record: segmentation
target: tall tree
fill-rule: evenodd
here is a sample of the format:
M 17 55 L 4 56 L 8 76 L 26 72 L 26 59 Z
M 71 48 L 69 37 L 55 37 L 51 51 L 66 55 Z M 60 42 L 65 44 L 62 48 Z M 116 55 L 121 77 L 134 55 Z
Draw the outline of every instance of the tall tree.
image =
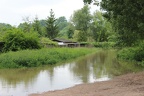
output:
M 101 12 L 100 11 L 96 11 L 95 13 L 94 11 L 92 22 L 91 28 L 92 34 L 93 39 L 98 42 L 108 41 L 108 39 L 109 35 L 113 32 L 111 26 L 111 24 L 103 17 Z
M 90 9 L 88 5 L 85 5 L 82 9 L 75 11 L 72 17 L 72 21 L 78 31 L 79 29 L 80 31 L 79 35 L 82 35 L 78 37 L 82 37 L 86 39 L 80 39 L 78 40 L 82 40 L 86 41 L 87 39 L 87 30 L 89 29 L 91 20 L 92 17 L 90 13 Z
M 120 45 L 129 46 L 133 46 L 136 42 L 140 40 L 144 40 L 144 8 L 144 1 L 142 0 L 102 0 L 101 3 L 101 8 L 106 11 L 105 12 L 104 16 L 109 19 L 113 21 L 113 25 L 118 34 L 118 38 L 119 42 Z M 83 0 L 86 2 L 90 3 L 94 0 Z
M 140 39 L 144 39 L 144 22 L 143 24 L 144 20 L 143 18 L 144 16 L 144 2 L 143 0 L 131 1 L 133 0 L 128 0 L 120 1 L 122 0 L 114 1 L 109 1 L 111 0 L 107 1 L 103 0 L 103 3 L 102 1 L 101 5 L 107 12 L 106 11 L 105 15 L 107 18 L 111 18 L 115 21 L 112 22 L 115 24 L 113 24 L 117 31 L 119 35 L 118 40 L 119 38 L 119 42 L 117 42 L 121 45 L 128 46 L 133 46 L 135 43 L 136 42 Z
M 53 38 L 57 37 L 59 31 L 58 30 L 58 26 L 55 24 L 56 20 L 53 10 L 51 8 L 50 12 L 50 16 L 47 17 L 46 24 L 46 37 L 48 37 L 50 39 L 55 39 Z
M 41 37 L 42 33 L 40 22 L 37 16 L 36 16 L 32 24 L 33 28 L 33 30 L 37 32 Z

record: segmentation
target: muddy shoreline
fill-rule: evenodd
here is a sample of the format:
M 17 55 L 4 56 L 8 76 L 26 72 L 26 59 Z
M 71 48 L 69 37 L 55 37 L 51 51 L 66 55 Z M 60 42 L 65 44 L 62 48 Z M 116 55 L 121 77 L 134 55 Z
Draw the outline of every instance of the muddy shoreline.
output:
M 83 84 L 77 85 L 73 87 L 61 90 L 50 91 L 39 94 L 31 94 L 28 96 L 144 96 L 144 71 L 142 72 L 136 73 L 132 73 L 116 77 L 114 79 L 107 81 L 97 82 L 93 83 Z

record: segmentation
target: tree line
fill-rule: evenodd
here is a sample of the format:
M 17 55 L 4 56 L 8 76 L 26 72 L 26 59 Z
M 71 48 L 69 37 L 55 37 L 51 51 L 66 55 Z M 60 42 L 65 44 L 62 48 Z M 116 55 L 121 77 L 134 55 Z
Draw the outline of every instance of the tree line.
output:
M 28 32 L 30 31 L 30 27 L 33 28 L 34 31 L 38 31 L 36 32 L 39 33 L 40 36 L 44 36 L 50 38 L 48 39 L 53 39 L 57 37 L 60 37 L 68 39 L 73 39 L 77 41 L 83 42 L 87 42 L 91 37 L 91 41 L 94 41 L 101 42 L 110 40 L 111 37 L 112 40 L 112 36 L 110 37 L 110 34 L 113 34 L 113 29 L 112 31 L 111 23 L 106 20 L 102 15 L 102 12 L 98 11 L 95 11 L 92 15 L 90 12 L 90 7 L 87 5 L 84 6 L 84 7 L 78 10 L 74 11 L 69 21 L 68 22 L 64 16 L 57 18 L 56 19 L 53 11 L 52 8 L 50 12 L 50 16 L 48 16 L 46 20 L 38 20 L 37 16 L 32 23 L 27 20 L 26 21 L 26 22 L 19 25 L 18 28 L 22 28 L 24 32 L 25 31 Z
M 90 8 L 87 4 L 80 9 L 75 11 L 74 12 L 71 17 L 69 21 L 63 16 L 56 18 L 53 10 L 51 8 L 49 15 L 46 19 L 40 21 L 37 15 L 32 22 L 29 18 L 29 17 L 24 18 L 24 22 L 19 24 L 17 27 L 14 27 L 8 24 L 0 24 L 0 35 L 1 41 L 4 41 L 5 43 L 4 50 L 7 51 L 14 51 L 24 49 L 29 49 L 40 48 L 39 40 L 40 42 L 41 40 L 41 38 L 46 38 L 52 40 L 55 38 L 63 38 L 72 40 L 80 42 L 103 42 L 114 41 L 115 37 L 112 30 L 111 23 L 106 20 L 102 15 L 102 12 L 98 11 L 95 11 L 92 15 L 90 12 Z

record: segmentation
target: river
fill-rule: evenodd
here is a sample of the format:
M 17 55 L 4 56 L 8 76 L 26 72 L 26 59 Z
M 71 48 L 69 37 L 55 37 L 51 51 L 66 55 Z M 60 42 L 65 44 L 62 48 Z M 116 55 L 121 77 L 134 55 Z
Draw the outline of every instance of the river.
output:
M 40 93 L 48 91 L 57 90 L 66 88 L 71 87 L 78 84 L 87 83 L 98 82 L 112 79 L 115 76 L 131 72 L 136 72 L 140 70 L 140 68 L 134 65 L 130 62 L 126 62 L 118 61 L 116 58 L 116 50 L 104 50 L 100 51 L 95 54 L 84 56 L 72 61 L 66 62 L 62 64 L 58 64 L 54 65 L 41 67 L 35 68 L 12 69 L 1 69 L 0 72 L 0 96 L 27 96 L 28 94 L 35 93 Z

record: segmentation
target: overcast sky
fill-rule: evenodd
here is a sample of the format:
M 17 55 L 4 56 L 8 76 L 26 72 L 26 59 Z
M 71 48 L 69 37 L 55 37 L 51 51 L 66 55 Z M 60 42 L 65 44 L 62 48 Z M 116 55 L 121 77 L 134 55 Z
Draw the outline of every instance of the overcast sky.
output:
M 53 10 L 55 14 L 55 17 L 65 16 L 68 19 L 73 14 L 74 10 L 77 10 L 83 7 L 83 0 L 0 0 L 0 23 L 8 23 L 12 25 L 17 25 L 22 22 L 23 22 L 23 18 L 29 17 L 31 21 L 37 15 L 39 19 L 44 19 L 48 16 L 49 16 L 50 9 L 54 9 Z M 98 8 L 98 7 L 93 5 L 91 8 L 93 10 L 97 10 Z

